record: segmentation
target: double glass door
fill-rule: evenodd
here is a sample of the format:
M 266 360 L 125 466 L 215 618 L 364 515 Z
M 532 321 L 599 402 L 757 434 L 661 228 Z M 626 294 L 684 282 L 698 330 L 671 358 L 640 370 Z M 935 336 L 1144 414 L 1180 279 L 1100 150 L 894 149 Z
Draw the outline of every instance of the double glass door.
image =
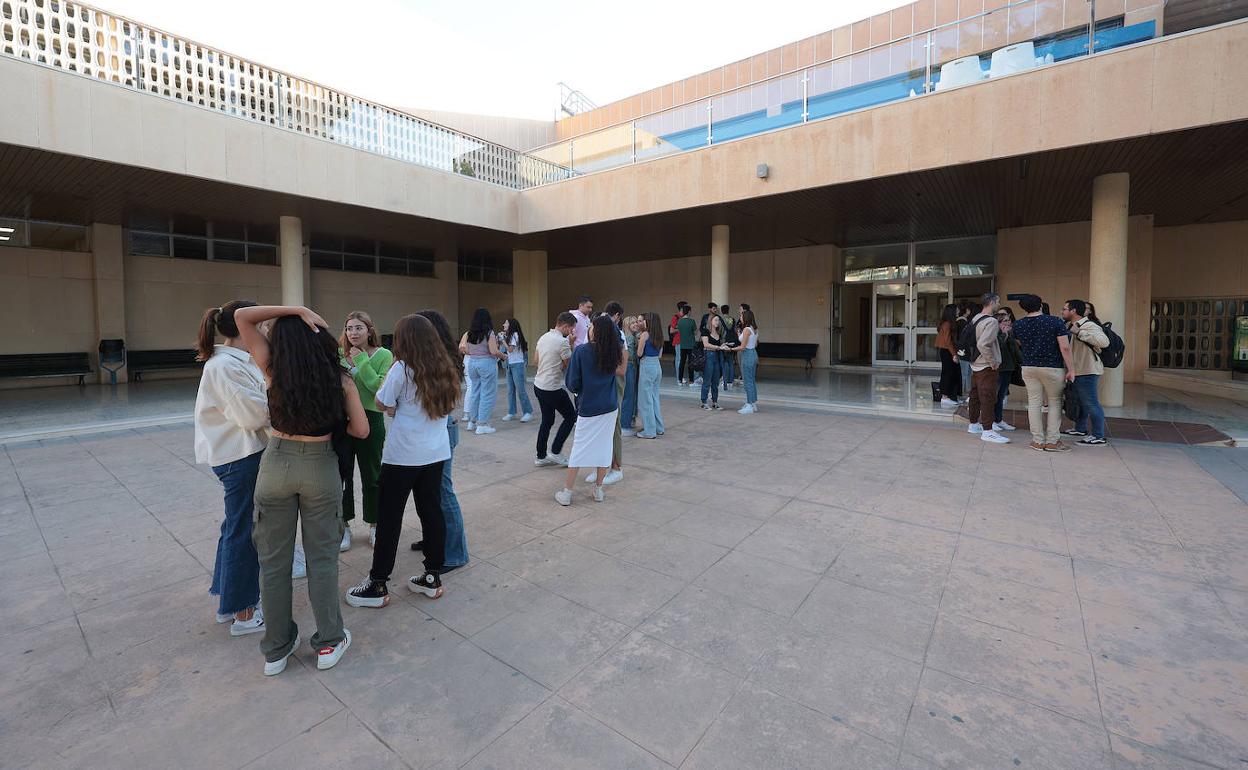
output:
M 874 332 L 873 337 L 873 364 L 885 366 L 939 366 L 936 337 L 941 311 L 952 299 L 951 279 L 946 278 L 874 283 L 873 302 Z

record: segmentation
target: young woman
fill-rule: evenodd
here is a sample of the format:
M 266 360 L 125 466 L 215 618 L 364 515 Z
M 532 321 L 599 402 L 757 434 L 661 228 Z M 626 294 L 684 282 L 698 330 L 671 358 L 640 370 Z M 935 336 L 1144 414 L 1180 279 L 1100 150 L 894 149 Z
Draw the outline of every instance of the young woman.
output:
M 735 347 L 731 347 L 728 356 L 739 352 L 747 403 L 737 412 L 741 414 L 751 414 L 757 412 L 757 392 L 756 379 L 758 363 L 757 349 L 758 331 L 754 314 L 748 309 L 742 311 L 737 328 L 740 341 Z
M 956 408 L 961 394 L 961 383 L 962 379 L 956 342 L 959 326 L 959 310 L 956 304 L 947 304 L 943 310 L 939 324 L 936 344 L 941 364 L 940 389 L 941 396 L 940 406 L 947 408 Z
M 446 421 L 451 457 L 443 463 L 441 491 L 441 503 L 446 529 L 444 564 L 442 574 L 466 565 L 469 557 L 461 509 L 453 487 L 452 470 L 453 456 L 458 443 L 458 429 L 454 416 L 449 414 Z M 460 369 L 458 374 L 460 381 L 464 377 L 458 351 L 445 318 L 438 310 L 426 309 L 417 312 L 430 321 L 452 359 Z M 412 543 L 411 548 L 415 551 L 423 550 L 423 540 Z
M 637 353 L 638 328 L 641 321 L 641 316 L 628 316 L 623 318 L 621 328 L 625 336 L 625 346 L 628 366 L 624 379 L 624 389 L 621 407 L 621 436 L 632 436 L 636 435 L 634 424 L 638 406 L 638 376 Z
M 628 367 L 622 341 L 612 319 L 604 314 L 594 319 L 589 332 L 589 342 L 574 349 L 566 374 L 566 387 L 577 396 L 578 415 L 564 488 L 554 495 L 560 505 L 570 505 L 578 469 L 596 469 L 593 494 L 595 502 L 604 500 L 603 481 L 612 462 L 614 430 L 619 419 L 616 378 L 623 375 Z
M 300 525 L 307 567 L 309 601 L 318 627 L 310 641 L 318 656 L 318 669 L 333 668 L 351 644 L 350 632 L 344 628 L 337 596 L 339 569 L 338 549 L 342 538 L 342 500 L 337 458 L 331 443 L 332 434 L 344 424 L 347 435 L 359 439 L 367 438 L 370 428 L 353 379 L 340 365 L 337 341 L 328 333 L 326 321 L 308 308 L 257 306 L 236 309 L 234 318 L 244 342 L 265 377 L 272 433 L 260 463 L 255 495 L 256 510 L 253 538 L 259 556 L 261 597 L 267 618 L 261 649 L 266 659 L 264 675 L 280 675 L 299 642 L 299 630 L 292 618 L 291 575 L 296 529 Z M 257 327 L 269 319 L 276 319 L 267 338 Z
M 378 481 L 385 436 L 385 421 L 375 401 L 376 392 L 393 362 L 392 353 L 380 345 L 380 339 L 370 316 L 362 311 L 353 311 L 348 314 L 339 343 L 343 356 L 342 364 L 352 375 L 370 427 L 368 438 L 362 439 L 348 438 L 341 468 L 343 475 L 343 514 L 346 525 L 340 547 L 342 551 L 348 550 L 351 544 L 350 522 L 354 517 L 354 465 L 359 465 L 363 496 L 362 504 L 364 521 L 369 525 L 369 544 L 375 546 L 377 515 Z
M 517 393 L 522 411 L 520 421 L 526 423 L 532 420 L 532 409 L 525 385 L 525 373 L 528 351 L 528 344 L 520 324 L 515 318 L 505 320 L 501 336 L 506 354 L 508 397 L 508 412 L 503 418 L 504 422 L 514 420 L 517 414 Z
M 640 361 L 638 368 L 638 402 L 643 428 L 636 436 L 643 439 L 654 439 L 665 432 L 660 408 L 659 389 L 662 376 L 660 361 L 663 343 L 660 318 L 652 312 L 638 318 L 637 355 Z
M 469 415 L 467 429 L 481 435 L 496 433 L 496 429 L 489 424 L 497 395 L 498 361 L 506 356 L 500 350 L 497 337 L 493 329 L 491 314 L 486 308 L 479 308 L 474 312 L 469 331 L 462 336 L 459 347 L 461 353 L 469 357 L 467 369 L 471 392 L 470 399 L 466 404 L 465 412 Z
M 434 327 L 425 316 L 413 314 L 398 320 L 394 335 L 395 362 L 377 394 L 378 404 L 396 413 L 385 448 L 381 475 L 378 538 L 369 575 L 357 586 L 349 590 L 344 598 L 350 606 L 381 608 L 389 603 L 387 584 L 394 565 L 407 499 L 413 496 L 423 535 L 424 574 L 408 578 L 409 589 L 435 599 L 443 594 L 440 576 L 443 569 L 446 530 L 441 503 L 443 465 L 451 456 L 446 420 L 459 396 L 458 369 Z
M 1022 356 L 1021 344 L 1013 333 L 1014 313 L 1009 307 L 1002 307 L 995 313 L 999 324 L 998 341 L 1002 356 L 1002 360 L 998 370 L 998 389 L 995 403 L 993 429 L 997 431 L 1014 431 L 1016 427 L 1004 421 L 1004 408 L 1011 384 L 1016 380 L 1021 378 Z
M 259 605 L 259 564 L 252 538 L 254 491 L 262 454 L 268 439 L 269 416 L 263 376 L 250 358 L 233 317 L 237 309 L 255 305 L 249 301 L 234 301 L 205 312 L 198 331 L 197 360 L 205 361 L 194 410 L 194 443 L 197 462 L 209 464 L 224 488 L 225 516 L 221 524 L 210 593 L 218 598 L 217 623 L 231 622 L 230 636 L 240 636 L 264 631 L 264 621 Z M 218 334 L 225 338 L 223 344 L 213 345 Z
M 701 409 L 719 410 L 723 409 L 718 405 L 719 385 L 718 381 L 721 363 L 721 353 L 727 349 L 725 331 L 722 324 L 722 320 L 717 313 L 710 313 L 707 320 L 705 333 L 701 338 L 706 357 L 701 390 Z M 708 391 L 711 398 L 711 404 L 707 403 Z

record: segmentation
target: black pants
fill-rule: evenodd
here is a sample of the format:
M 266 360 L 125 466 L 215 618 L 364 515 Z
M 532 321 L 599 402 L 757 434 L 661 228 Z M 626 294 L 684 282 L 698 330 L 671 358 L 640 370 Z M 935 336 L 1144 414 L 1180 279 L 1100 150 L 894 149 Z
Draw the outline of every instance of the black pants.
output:
M 374 554 L 370 577 L 374 580 L 387 581 L 393 569 L 402 526 L 405 506 L 409 495 L 414 495 L 416 509 L 422 528 L 424 564 L 426 570 L 438 574 L 443 570 L 446 528 L 441 505 L 441 492 L 443 461 L 421 466 L 409 466 L 382 464 L 379 481 L 378 519 Z
M 953 359 L 953 355 L 948 350 L 941 348 L 939 354 L 941 365 L 940 387 L 941 395 L 952 400 L 957 400 L 961 394 L 961 372 L 959 364 Z
M 534 386 L 534 392 L 541 410 L 541 420 L 537 434 L 536 445 L 536 457 L 543 460 L 547 455 L 547 446 L 550 432 L 555 420 L 556 412 L 563 417 L 550 450 L 555 454 L 560 454 L 576 422 L 576 411 L 566 391 L 562 389 L 547 391 Z
M 679 379 L 683 381 L 693 381 L 694 377 L 693 358 L 694 348 L 681 349 L 681 361 Z

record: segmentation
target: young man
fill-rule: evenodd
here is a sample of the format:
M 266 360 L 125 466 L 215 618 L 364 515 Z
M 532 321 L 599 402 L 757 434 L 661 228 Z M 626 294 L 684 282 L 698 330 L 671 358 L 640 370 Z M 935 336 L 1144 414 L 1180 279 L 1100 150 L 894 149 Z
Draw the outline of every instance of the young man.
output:
M 1099 401 L 1098 386 L 1104 368 L 1100 358 L 1100 351 L 1109 345 L 1109 340 L 1101 326 L 1087 318 L 1087 303 L 1076 298 L 1066 302 L 1061 311 L 1063 320 L 1067 321 L 1072 337 L 1070 345 L 1073 364 L 1075 394 L 1079 399 L 1081 409 L 1079 419 L 1073 428 L 1063 431 L 1066 435 L 1082 437 L 1078 444 L 1087 446 L 1106 444 L 1104 413 Z
M 576 411 L 564 386 L 564 373 L 571 355 L 571 349 L 568 338 L 576 328 L 577 320 L 573 312 L 563 312 L 558 316 L 555 327 L 543 335 L 536 344 L 534 355 L 536 371 L 533 383 L 534 392 L 541 410 L 541 420 L 537 435 L 535 466 L 567 465 L 567 459 L 562 453 L 562 449 L 576 422 Z M 563 417 L 551 448 L 554 454 L 547 455 L 547 442 L 557 413 Z
M 680 345 L 680 336 L 678 328 L 678 323 L 682 315 L 682 309 L 688 306 L 687 301 L 677 301 L 676 312 L 672 317 L 669 323 L 668 335 L 672 342 L 675 356 L 674 365 L 675 376 L 679 384 L 683 384 L 681 372 L 682 351 Z
M 622 463 L 622 428 L 618 418 L 614 427 L 612 462 L 611 467 L 602 481 L 602 485 L 611 485 L 623 480 Z M 626 350 L 627 346 L 625 335 L 621 327 L 623 316 L 623 305 L 617 301 L 609 301 L 604 310 L 604 314 L 611 318 Z M 623 377 L 616 376 L 617 404 L 622 403 L 625 386 Z M 595 481 L 598 475 L 595 468 L 585 480 L 589 482 Z
M 572 350 L 588 341 L 588 332 L 592 317 L 594 305 L 592 299 L 586 295 L 582 295 L 579 301 L 578 307 L 570 312 L 575 317 L 575 327 L 570 342 Z
M 725 335 L 725 343 L 734 347 L 740 343 L 735 320 L 730 314 L 730 308 L 727 304 L 720 306 L 720 313 Z M 730 390 L 735 378 L 735 366 L 736 354 L 727 352 L 721 354 L 723 390 Z
M 1060 319 L 1043 313 L 1044 304 L 1039 296 L 1029 295 L 1018 302 L 1026 315 L 1015 322 L 1014 333 L 1022 348 L 1023 356 L 1021 374 L 1028 392 L 1028 414 L 1032 440 L 1030 447 L 1035 450 L 1056 452 L 1069 451 L 1070 447 L 1060 441 L 1059 432 L 1062 415 L 1061 398 L 1065 383 L 1074 381 L 1074 371 L 1068 334 L 1065 324 Z M 1042 403 L 1047 399 L 1050 407 L 1046 416 L 1043 411 Z
M 999 296 L 993 292 L 982 296 L 982 309 L 967 322 L 973 331 L 978 354 L 971 363 L 971 389 L 969 398 L 968 415 L 971 423 L 968 427 L 968 433 L 979 435 L 982 441 L 994 443 L 1008 443 L 1009 439 L 993 430 L 994 409 L 998 390 L 998 371 L 1002 358 L 998 340 L 999 326 L 994 314 L 999 306 Z
M 697 326 L 691 316 L 691 307 L 686 304 L 681 310 L 681 316 L 677 324 L 678 333 L 680 337 L 679 347 L 681 359 L 681 368 L 679 372 L 680 386 L 688 385 L 692 387 L 692 353 L 696 345 L 700 343 Z

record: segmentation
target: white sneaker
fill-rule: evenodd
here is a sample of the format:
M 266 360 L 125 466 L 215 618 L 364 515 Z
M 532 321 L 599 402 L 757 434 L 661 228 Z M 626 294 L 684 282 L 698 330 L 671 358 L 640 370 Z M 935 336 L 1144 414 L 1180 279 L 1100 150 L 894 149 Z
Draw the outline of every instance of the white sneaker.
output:
M 682 387 L 686 385 L 686 380 L 682 379 L 678 381 L 678 385 Z
M 491 426 L 487 425 L 478 425 L 475 430 L 475 435 L 486 435 L 496 433 L 496 429 Z
M 301 579 L 307 577 L 306 560 L 302 546 L 296 543 L 292 569 L 292 579 Z
M 461 421 L 465 422 L 469 422 L 471 420 L 471 416 L 466 412 L 462 415 Z
M 532 413 L 525 413 L 521 416 L 520 421 L 522 423 L 527 423 L 532 421 L 533 417 Z
M 952 399 L 942 397 L 939 403 L 942 408 L 954 408 L 958 406 L 958 402 Z
M 738 411 L 739 414 L 751 414 L 755 412 L 753 405 L 747 403 L 740 409 Z
M 558 465 L 559 463 L 554 455 L 549 455 L 544 458 L 535 458 L 534 463 L 535 467 L 545 467 Z
M 474 431 L 476 426 L 474 421 L 470 420 L 466 422 L 466 431 L 470 432 Z
M 352 638 L 351 633 L 348 629 L 343 628 L 344 637 L 337 645 L 324 647 L 318 651 L 318 657 L 317 668 L 320 670 L 326 670 L 335 666 L 350 646 Z
M 215 622 L 218 624 L 223 624 L 232 622 L 235 619 L 233 614 L 229 613 L 223 614 L 218 612 L 215 617 Z
M 264 622 L 261 608 L 257 607 L 254 611 L 251 619 L 246 621 L 234 620 L 230 628 L 230 635 L 236 637 L 243 636 L 263 631 L 264 629 Z
M 621 437 L 632 437 L 636 435 L 636 430 L 629 428 L 623 428 L 621 431 Z
M 1000 422 L 994 422 L 992 427 L 994 431 L 1013 431 L 1017 428 L 1006 422 L 1002 421 Z
M 982 441 L 1000 444 L 1009 443 L 1010 439 L 994 431 L 990 430 L 991 431 L 983 431 L 980 437 Z
M 603 485 L 612 485 L 621 481 L 624 477 L 623 471 L 620 469 L 613 469 L 608 472 L 603 481 Z
M 502 421 L 507 422 L 509 422 L 515 419 L 513 414 L 509 414 L 502 416 Z
M 603 502 L 605 498 L 605 493 L 602 485 L 595 485 L 593 489 L 593 498 L 595 502 Z
M 980 434 L 984 432 L 981 423 L 976 422 L 968 424 L 967 432 L 970 434 Z
M 548 456 L 551 457 L 557 462 L 557 464 L 563 467 L 568 467 L 568 459 L 566 455 L 555 453 Z
M 369 546 L 375 548 L 376 544 L 376 526 L 370 526 L 369 541 Z
M 596 483 L 597 475 L 597 470 L 593 470 L 586 476 L 585 481 L 591 483 Z
M 572 491 L 566 488 L 565 488 L 555 493 L 555 501 L 562 506 L 569 506 L 572 501 Z
M 274 676 L 283 672 L 286 668 L 288 659 L 295 651 L 299 646 L 301 640 L 299 634 L 297 633 L 290 650 L 285 656 L 275 661 L 266 661 L 264 668 L 264 676 Z
M 341 553 L 349 550 L 352 544 L 352 536 L 350 527 L 348 525 L 344 527 L 344 531 L 342 539 L 340 543 L 339 550 Z

